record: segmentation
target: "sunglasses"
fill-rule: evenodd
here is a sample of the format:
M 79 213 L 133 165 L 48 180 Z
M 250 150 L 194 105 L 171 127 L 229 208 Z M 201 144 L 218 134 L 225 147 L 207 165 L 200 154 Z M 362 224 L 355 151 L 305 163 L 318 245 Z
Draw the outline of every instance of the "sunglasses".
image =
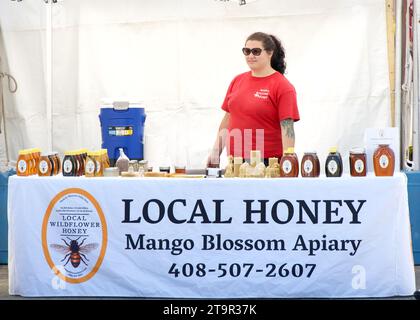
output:
M 244 47 L 243 49 L 242 47 L 242 51 L 245 56 L 247 56 L 251 54 L 251 53 L 255 56 L 259 56 L 262 52 L 262 51 L 266 49 L 256 48 L 248 48 Z

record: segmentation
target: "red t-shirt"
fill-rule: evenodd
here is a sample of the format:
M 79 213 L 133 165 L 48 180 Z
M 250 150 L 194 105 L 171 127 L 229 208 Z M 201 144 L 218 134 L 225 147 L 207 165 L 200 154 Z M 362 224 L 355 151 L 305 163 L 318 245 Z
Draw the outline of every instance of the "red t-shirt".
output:
M 229 87 L 224 101 L 222 105 L 222 109 L 230 114 L 229 133 L 230 141 L 227 145 L 229 155 L 240 156 L 248 160 L 250 156 L 250 150 L 261 150 L 262 138 L 257 138 L 257 134 L 261 134 L 261 130 L 256 129 L 263 129 L 264 138 L 263 141 L 264 149 L 263 158 L 276 157 L 280 158 L 283 153 L 280 121 L 290 118 L 296 122 L 300 119 L 297 105 L 296 92 L 293 86 L 281 73 L 277 72 L 265 77 L 253 77 L 250 71 L 239 75 L 234 78 Z

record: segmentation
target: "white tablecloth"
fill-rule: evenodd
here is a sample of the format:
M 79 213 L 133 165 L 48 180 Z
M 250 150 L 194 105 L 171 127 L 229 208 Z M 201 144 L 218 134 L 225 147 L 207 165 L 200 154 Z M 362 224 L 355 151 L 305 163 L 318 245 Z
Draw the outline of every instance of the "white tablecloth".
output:
M 410 295 L 416 290 L 411 244 L 406 175 L 399 173 L 392 177 L 369 177 L 260 179 L 97 178 L 73 177 L 12 177 L 9 182 L 8 214 L 9 224 L 9 290 L 12 295 L 35 296 L 119 296 L 204 298 L 341 297 L 380 297 Z

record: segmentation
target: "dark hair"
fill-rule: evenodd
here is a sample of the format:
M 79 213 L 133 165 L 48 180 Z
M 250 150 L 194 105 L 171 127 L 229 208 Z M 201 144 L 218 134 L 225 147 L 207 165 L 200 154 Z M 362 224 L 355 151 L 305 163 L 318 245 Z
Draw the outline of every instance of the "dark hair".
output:
M 281 43 L 274 35 L 270 35 L 262 32 L 257 32 L 252 34 L 248 37 L 246 41 L 253 40 L 257 41 L 261 41 L 265 50 L 269 52 L 273 52 L 271 59 L 271 67 L 282 74 L 284 74 L 286 69 L 285 56 L 285 51 Z

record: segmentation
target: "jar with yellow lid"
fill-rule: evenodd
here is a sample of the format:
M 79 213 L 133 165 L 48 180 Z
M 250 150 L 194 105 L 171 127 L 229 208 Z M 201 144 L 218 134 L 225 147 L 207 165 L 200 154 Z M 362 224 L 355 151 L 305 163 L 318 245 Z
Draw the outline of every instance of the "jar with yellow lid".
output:
M 38 175 L 41 176 L 52 176 L 54 172 L 54 164 L 52 158 L 47 154 L 41 154 L 38 166 Z
M 75 156 L 76 155 L 74 151 L 65 151 L 62 166 L 62 172 L 63 176 L 76 176 L 78 168 L 77 163 Z
M 299 165 L 298 158 L 295 152 L 293 147 L 289 147 L 286 151 L 282 157 L 280 161 L 280 177 L 298 177 L 299 171 Z
M 18 176 L 29 176 L 30 174 L 30 164 L 31 160 L 29 152 L 27 149 L 23 149 L 25 150 L 20 150 L 19 153 L 16 165 L 16 172 Z
M 94 177 L 96 173 L 96 161 L 94 156 L 94 152 L 87 152 L 87 155 L 85 165 L 85 171 L 84 173 L 86 177 Z
M 103 176 L 104 167 L 102 159 L 102 157 L 101 153 L 103 154 L 102 152 L 98 151 L 94 152 L 93 153 L 93 157 L 96 163 L 96 167 L 95 176 Z

